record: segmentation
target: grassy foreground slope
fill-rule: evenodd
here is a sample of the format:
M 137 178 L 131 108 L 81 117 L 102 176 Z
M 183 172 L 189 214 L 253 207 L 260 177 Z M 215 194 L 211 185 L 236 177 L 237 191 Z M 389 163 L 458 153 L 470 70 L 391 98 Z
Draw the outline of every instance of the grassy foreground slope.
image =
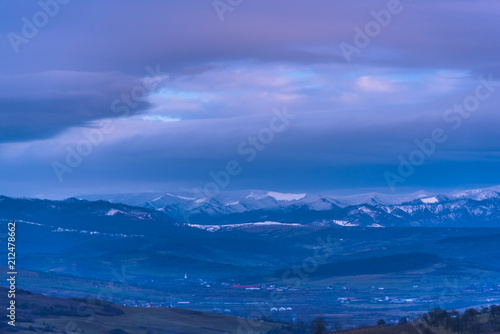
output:
M 343 334 L 422 334 L 422 331 L 412 324 L 404 324 L 406 325 L 401 325 L 389 327 L 370 327 L 340 332 Z
M 240 325 L 246 326 L 244 320 L 234 317 L 223 315 L 206 313 L 175 308 L 142 308 L 123 306 L 104 301 L 92 299 L 74 298 L 69 299 L 50 297 L 21 290 L 16 292 L 16 327 L 7 324 L 7 320 L 3 320 L 0 324 L 0 333 L 32 333 L 36 332 L 49 333 L 59 333 L 116 334 L 176 333 L 211 334 L 237 333 Z M 254 333 L 264 333 L 280 325 L 265 322 L 261 322 Z M 0 298 L 2 306 L 7 304 L 7 288 L 0 287 Z

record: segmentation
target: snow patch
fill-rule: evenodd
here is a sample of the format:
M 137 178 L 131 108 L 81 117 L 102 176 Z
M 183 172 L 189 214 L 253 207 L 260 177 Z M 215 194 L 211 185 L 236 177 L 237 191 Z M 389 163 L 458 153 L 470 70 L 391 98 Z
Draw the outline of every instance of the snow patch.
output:
M 256 194 L 253 192 L 245 197 L 248 198 L 259 200 L 267 197 L 271 197 L 278 201 L 291 201 L 303 199 L 307 194 L 306 193 L 302 194 L 281 193 L 277 192 L 268 192 L 264 194 Z
M 187 200 L 190 201 L 195 200 L 195 198 L 186 197 L 180 196 L 175 196 L 181 199 Z
M 250 193 L 250 194 L 245 197 L 246 198 L 250 198 L 260 200 L 258 199 L 262 199 L 266 197 L 267 197 L 267 193 L 266 195 L 260 194 L 256 194 L 253 192 Z
M 431 197 L 429 198 L 425 198 L 420 200 L 424 203 L 427 204 L 439 203 L 438 202 L 440 201 L 435 197 Z
M 126 238 L 131 237 L 144 237 L 144 235 L 130 235 L 118 233 L 118 234 L 111 233 L 107 233 L 96 231 L 92 231 L 82 230 L 63 228 L 59 227 L 56 229 L 52 230 L 52 232 L 60 233 L 63 232 L 78 233 L 82 234 L 97 235 Z
M 332 220 L 333 223 L 340 226 L 349 227 L 354 227 L 359 225 L 357 224 L 351 223 L 347 221 L 337 220 Z
M 245 223 L 239 224 L 217 225 L 205 225 L 191 224 L 187 224 L 188 226 L 196 228 L 205 230 L 211 232 L 215 232 L 221 230 L 232 230 L 238 228 L 250 227 L 259 226 L 274 226 L 278 225 L 287 226 L 301 226 L 301 224 L 293 223 L 283 223 L 271 221 L 265 221 L 263 222 Z
M 104 215 L 109 216 L 114 216 L 118 214 L 123 215 L 129 217 L 133 217 L 142 220 L 148 220 L 152 219 L 151 215 L 147 213 L 133 212 L 129 213 L 119 210 L 113 209 L 111 209 Z
M 119 210 L 114 209 L 110 209 L 106 214 L 106 216 L 113 216 L 120 213 L 123 214 L 124 214 L 124 212 Z
M 195 199 L 196 198 L 185 197 L 177 195 L 172 195 L 174 194 L 167 193 L 166 195 L 173 197 L 179 198 L 182 199 L 191 201 Z
M 0 219 L 0 221 L 8 222 L 12 222 L 12 221 L 20 223 L 31 224 L 29 225 L 43 226 L 47 226 L 54 227 L 51 225 L 47 225 L 33 222 L 21 220 L 19 219 Z
M 372 215 L 373 213 L 373 211 L 368 208 L 364 206 L 360 207 L 358 210 L 361 212 L 365 213 L 369 215 Z
M 302 194 L 279 193 L 277 192 L 268 192 L 267 195 L 268 196 L 272 197 L 279 201 L 290 201 L 303 199 L 306 195 L 306 193 Z

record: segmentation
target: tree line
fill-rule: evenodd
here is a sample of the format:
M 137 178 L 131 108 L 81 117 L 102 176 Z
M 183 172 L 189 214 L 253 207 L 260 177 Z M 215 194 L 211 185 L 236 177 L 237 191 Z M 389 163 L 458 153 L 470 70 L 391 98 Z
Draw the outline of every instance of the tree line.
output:
M 433 334 L 444 329 L 450 332 L 460 334 L 475 334 L 488 333 L 500 331 L 500 306 L 493 305 L 489 307 L 482 306 L 480 310 L 470 308 L 461 313 L 455 310 L 447 311 L 440 308 L 436 308 L 422 315 L 412 319 L 404 317 L 399 320 L 399 325 L 405 325 L 410 323 L 418 327 L 425 334 Z M 324 334 L 337 332 L 342 330 L 341 324 L 337 322 L 330 324 L 321 316 L 308 323 L 300 321 L 294 324 L 287 324 L 280 328 L 276 328 L 267 332 L 267 334 Z M 384 319 L 381 319 L 376 322 L 377 327 L 382 327 L 388 325 Z M 268 321 L 273 321 L 270 319 L 262 319 Z

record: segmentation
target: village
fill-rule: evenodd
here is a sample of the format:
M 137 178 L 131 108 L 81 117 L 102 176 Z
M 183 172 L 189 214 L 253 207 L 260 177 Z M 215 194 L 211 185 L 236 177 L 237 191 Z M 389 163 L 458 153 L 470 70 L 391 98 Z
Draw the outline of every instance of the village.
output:
M 393 287 L 371 286 L 364 288 L 358 286 L 340 285 L 331 285 L 321 286 L 304 284 L 298 287 L 291 284 L 276 283 L 250 284 L 239 282 L 235 279 L 221 280 L 214 280 L 190 277 L 186 273 L 184 277 L 173 281 L 165 296 L 153 301 L 127 301 L 124 305 L 139 307 L 171 307 L 188 309 L 198 311 L 247 317 L 256 311 L 268 318 L 286 321 L 293 321 L 303 315 L 310 313 L 311 309 L 340 314 L 347 312 L 352 308 L 368 310 L 375 304 L 385 305 L 386 308 L 416 313 L 441 305 L 453 305 L 453 308 L 460 308 L 460 300 L 455 297 L 460 294 L 467 302 L 487 305 L 496 303 L 500 298 L 500 283 L 487 282 L 460 287 L 459 290 L 450 291 L 448 287 L 411 285 L 399 290 Z M 304 296 L 315 296 L 315 304 L 311 305 Z M 398 323 L 398 317 L 386 320 Z

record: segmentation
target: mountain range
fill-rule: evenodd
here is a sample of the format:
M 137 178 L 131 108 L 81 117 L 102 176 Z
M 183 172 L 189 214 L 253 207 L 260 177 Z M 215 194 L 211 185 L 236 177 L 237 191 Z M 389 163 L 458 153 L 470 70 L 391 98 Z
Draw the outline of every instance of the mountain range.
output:
M 223 192 L 209 198 L 191 193 L 151 193 L 108 195 L 95 195 L 79 196 L 81 200 L 102 200 L 116 204 L 120 203 L 162 213 L 179 223 L 216 231 L 221 227 L 241 227 L 247 224 L 290 224 L 358 227 L 403 227 L 414 226 L 431 227 L 435 226 L 446 227 L 497 227 L 500 216 L 500 186 L 495 187 L 438 194 L 420 191 L 415 193 L 390 195 L 374 193 L 351 196 L 335 197 L 303 193 L 294 194 L 260 190 L 231 191 Z

